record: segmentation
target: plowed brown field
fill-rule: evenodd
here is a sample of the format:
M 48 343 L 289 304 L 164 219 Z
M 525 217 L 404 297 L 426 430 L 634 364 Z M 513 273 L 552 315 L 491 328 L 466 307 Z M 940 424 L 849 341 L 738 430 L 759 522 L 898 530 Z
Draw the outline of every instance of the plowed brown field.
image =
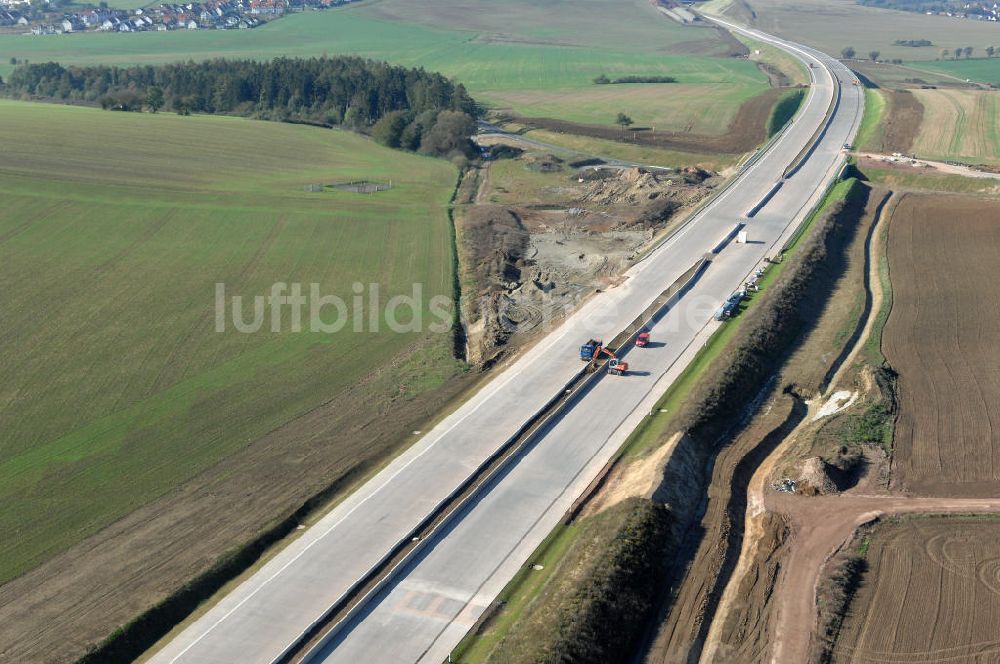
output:
M 888 251 L 894 305 L 883 335 L 883 350 L 890 364 L 899 374 L 899 415 L 895 436 L 894 481 L 899 488 L 924 495 L 993 496 L 1000 488 L 1000 290 L 995 279 L 1000 262 L 1000 202 L 954 196 L 908 195 L 900 202 L 890 223 Z
M 833 662 L 857 664 L 888 663 L 924 664 L 934 662 L 1000 662 L 1000 520 L 989 517 L 911 517 L 886 522 L 877 526 L 871 535 L 866 558 L 869 568 L 855 596 L 834 651 Z

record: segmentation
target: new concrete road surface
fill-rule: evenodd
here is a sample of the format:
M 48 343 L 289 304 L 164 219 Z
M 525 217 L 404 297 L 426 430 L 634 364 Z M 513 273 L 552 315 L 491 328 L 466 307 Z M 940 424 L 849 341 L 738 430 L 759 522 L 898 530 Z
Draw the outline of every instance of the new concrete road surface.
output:
M 441 662 L 644 415 L 713 326 L 712 311 L 768 256 L 774 254 L 811 208 L 843 163 L 842 145 L 851 141 L 861 117 L 863 97 L 849 70 L 823 54 L 749 30 L 754 39 L 775 43 L 814 65 L 812 90 L 801 110 L 782 135 L 740 173 L 734 183 L 630 271 L 622 285 L 591 297 L 579 310 L 383 470 L 156 653 L 151 662 L 242 663 L 274 661 L 390 551 L 581 370 L 578 348 L 589 337 L 610 339 L 733 229 L 734 225 L 770 191 L 827 120 L 827 112 L 841 88 L 834 115 L 805 163 L 747 224 L 750 243 L 726 245 L 685 296 L 652 328 L 653 346 L 627 353 L 633 372 L 626 377 L 602 376 L 540 434 L 528 449 L 438 533 L 376 595 L 338 628 L 314 659 L 341 662 Z

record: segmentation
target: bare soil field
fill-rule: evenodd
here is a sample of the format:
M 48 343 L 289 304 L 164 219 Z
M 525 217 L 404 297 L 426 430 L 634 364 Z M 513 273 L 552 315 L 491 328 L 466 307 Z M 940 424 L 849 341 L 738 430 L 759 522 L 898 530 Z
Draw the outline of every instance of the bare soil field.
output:
M 1000 520 L 994 515 L 974 517 L 910 517 L 885 520 L 877 525 L 867 537 L 867 570 L 852 603 L 833 653 L 835 663 L 863 664 L 889 662 L 927 663 L 934 662 L 994 662 L 1000 660 L 1000 634 L 996 628 L 1000 618 Z
M 629 129 L 625 134 L 627 142 L 682 152 L 718 154 L 743 153 L 754 149 L 767 139 L 767 123 L 774 105 L 786 89 L 772 88 L 743 103 L 725 132 L 719 135 L 712 135 L 672 131 L 651 131 L 649 127 Z M 517 122 L 528 127 L 618 141 L 622 140 L 622 131 L 614 127 L 576 123 L 550 118 L 516 118 Z
M 1000 203 L 966 197 L 907 194 L 896 208 L 889 229 L 888 254 L 894 304 L 883 335 L 883 352 L 899 376 L 898 387 L 900 410 L 895 432 L 894 485 L 904 490 L 929 495 L 996 495 L 1000 480 L 1000 429 L 992 423 L 1000 421 L 1000 359 L 995 352 L 1000 342 L 1000 309 L 992 279 L 1000 260 Z
M 1000 499 L 940 498 L 919 498 L 895 495 L 839 495 L 810 498 L 771 492 L 766 499 L 766 510 L 787 518 L 789 531 L 785 555 L 780 562 L 781 570 L 772 589 L 770 624 L 776 627 L 770 639 L 770 662 L 807 662 L 825 642 L 817 641 L 817 588 L 828 571 L 823 568 L 835 553 L 852 542 L 857 528 L 878 518 L 932 513 L 963 515 L 977 513 L 996 515 L 1000 512 Z M 883 614 L 897 612 L 904 603 L 917 611 L 931 610 L 937 605 L 933 598 L 939 584 L 935 578 L 913 574 L 910 578 L 910 590 L 897 585 L 898 596 L 871 607 L 873 613 Z M 909 659 L 912 651 L 904 645 L 894 652 L 891 645 L 880 650 L 875 640 L 881 637 L 892 638 L 893 627 L 883 625 L 880 634 L 873 634 L 868 658 L 847 661 L 887 664 L 924 663 L 943 661 L 934 657 Z M 841 652 L 859 641 L 852 633 L 852 622 L 861 607 L 865 606 L 861 597 L 855 597 L 834 650 Z M 875 580 L 878 573 L 873 567 L 863 578 Z M 975 522 L 982 525 L 1000 522 L 977 517 Z M 929 634 L 933 629 L 933 624 L 924 626 L 924 633 Z M 860 555 L 865 550 L 861 547 L 849 553 Z M 958 658 L 950 661 L 989 661 Z M 927 585 L 920 583 L 921 578 L 933 580 Z M 996 625 L 995 611 L 989 619 Z M 984 530 L 983 538 L 992 536 Z M 942 624 L 949 619 L 940 617 Z

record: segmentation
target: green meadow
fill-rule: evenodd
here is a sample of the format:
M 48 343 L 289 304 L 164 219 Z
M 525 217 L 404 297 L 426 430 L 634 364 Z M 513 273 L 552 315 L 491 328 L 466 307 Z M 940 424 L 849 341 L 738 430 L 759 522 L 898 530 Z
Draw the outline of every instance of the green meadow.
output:
M 380 284 L 382 302 L 420 282 L 426 297 L 451 294 L 453 269 L 447 206 L 457 173 L 448 162 L 388 150 L 352 133 L 237 118 L 116 113 L 76 107 L 0 101 L 0 282 L 4 283 L 0 335 L 6 350 L 0 357 L 0 545 L 0 583 L 21 573 L 245 447 L 265 433 L 330 400 L 407 350 L 420 346 L 426 363 L 410 391 L 430 388 L 459 369 L 450 358 L 450 334 L 353 332 L 353 320 L 339 333 L 309 332 L 308 314 L 303 314 L 303 332 L 293 333 L 287 306 L 278 333 L 270 330 L 270 311 L 260 332 L 215 331 L 215 283 L 225 283 L 229 295 L 266 295 L 274 282 L 318 283 L 323 295 L 337 294 L 351 303 L 353 282 Z M 370 195 L 334 190 L 307 194 L 304 185 L 359 179 L 393 182 L 392 190 Z M 245 302 L 244 319 L 252 320 L 252 304 Z M 327 308 L 323 319 L 331 323 L 337 313 Z
M 588 0 L 584 3 L 553 2 L 536 5 L 520 0 L 506 4 L 505 13 L 481 25 L 475 18 L 486 12 L 486 3 L 433 0 L 420 10 L 396 0 L 387 0 L 338 10 L 295 14 L 250 31 L 205 30 L 122 34 L 93 33 L 39 37 L 0 34 L 0 75 L 10 72 L 9 58 L 80 64 L 102 63 L 128 65 L 220 57 L 265 59 L 281 56 L 357 55 L 442 72 L 462 82 L 477 99 L 491 106 L 531 116 L 543 115 L 582 122 L 612 124 L 619 110 L 631 114 L 638 124 L 708 133 L 723 133 L 738 104 L 767 88 L 767 80 L 751 61 L 717 56 L 726 50 L 714 29 L 679 27 L 639 0 L 614 5 L 604 0 Z M 591 79 L 602 73 L 612 77 L 626 75 L 670 75 L 681 85 L 595 86 Z M 608 25 L 606 38 L 600 39 L 601 26 Z M 503 16 L 511 16 L 509 26 L 504 30 Z M 598 15 L 582 14 L 588 8 Z
M 976 82 L 1000 85 L 1000 58 L 975 58 L 954 60 L 954 59 L 923 62 L 918 63 L 921 68 L 931 70 L 962 79 L 968 79 Z M 996 47 L 1000 50 L 1000 34 L 998 34 Z M 975 50 L 982 52 L 981 48 Z

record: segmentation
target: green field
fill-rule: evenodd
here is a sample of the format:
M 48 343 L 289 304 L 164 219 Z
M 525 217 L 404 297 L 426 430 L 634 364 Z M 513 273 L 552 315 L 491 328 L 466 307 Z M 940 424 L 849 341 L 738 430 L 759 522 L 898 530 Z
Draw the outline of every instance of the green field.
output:
M 287 306 L 280 332 L 237 333 L 229 322 L 225 334 L 215 331 L 215 283 L 225 283 L 229 295 L 265 295 L 273 282 L 319 283 L 322 292 L 350 299 L 352 282 L 380 283 L 382 302 L 420 281 L 426 296 L 451 293 L 453 264 L 446 207 L 457 174 L 448 162 L 387 150 L 351 133 L 235 118 L 115 113 L 83 108 L 4 101 L 0 103 L 0 280 L 4 285 L 0 336 L 4 341 L 0 408 L 0 582 L 13 577 L 240 450 L 265 433 L 332 398 L 419 341 L 426 349 L 427 363 L 407 389 L 416 393 L 455 371 L 449 334 L 369 332 L 311 333 L 306 314 L 303 332 L 293 334 Z M 395 188 L 372 196 L 338 191 L 306 193 L 303 185 L 361 178 L 392 182 Z M 245 319 L 251 319 L 252 306 L 244 303 Z
M 952 60 L 946 60 L 918 63 L 920 67 L 958 78 L 963 80 L 967 79 L 976 82 L 1000 85 L 1000 58 L 978 58 L 974 57 L 970 59 Z M 996 45 L 1000 49 L 1000 32 L 999 30 L 995 39 Z M 982 48 L 978 48 L 978 52 L 982 53 Z
M 385 0 L 339 10 L 295 14 L 251 31 L 184 31 L 125 34 L 89 33 L 36 38 L 0 34 L 0 76 L 9 73 L 11 57 L 37 62 L 137 64 L 218 57 L 318 56 L 322 54 L 351 54 L 439 71 L 462 82 L 476 98 L 495 107 L 509 108 L 528 116 L 548 115 L 570 120 L 611 125 L 619 110 L 631 114 L 637 123 L 676 130 L 722 133 L 738 103 L 766 89 L 767 81 L 751 61 L 713 56 L 727 51 L 714 30 L 677 26 L 641 0 L 532 3 L 522 0 L 505 3 L 503 12 L 493 14 L 494 3 L 435 0 L 417 6 L 400 0 Z M 612 77 L 624 75 L 670 75 L 678 79 L 680 85 L 596 86 L 591 80 L 602 72 Z M 489 23 L 477 29 L 481 14 L 492 14 Z
M 910 172 L 905 170 L 888 168 L 866 167 L 864 172 L 867 178 L 874 184 L 897 190 L 921 190 L 988 195 L 995 196 L 1000 194 L 1000 181 L 992 179 L 967 177 L 958 175 L 917 172 Z
M 878 134 L 886 106 L 886 99 L 878 89 L 865 89 L 865 103 L 863 117 L 855 139 L 855 145 L 858 150 L 868 150 Z
M 488 0 L 423 0 L 419 3 L 408 0 L 378 0 L 361 5 L 366 16 L 384 20 L 479 33 L 481 37 L 497 42 L 571 45 L 582 48 L 635 51 L 690 55 L 725 55 L 728 49 L 713 29 L 684 27 L 664 17 L 647 2 L 631 0 L 506 0 L 499 2 Z

